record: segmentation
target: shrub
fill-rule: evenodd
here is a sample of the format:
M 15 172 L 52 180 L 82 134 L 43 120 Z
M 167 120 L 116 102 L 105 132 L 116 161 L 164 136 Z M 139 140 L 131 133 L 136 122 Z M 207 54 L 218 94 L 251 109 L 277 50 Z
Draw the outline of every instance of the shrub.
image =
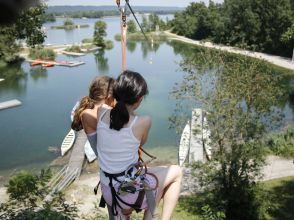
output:
M 87 39 L 83 39 L 82 42 L 83 43 L 93 43 L 93 39 L 89 38 L 85 38 Z
M 72 46 L 65 49 L 65 51 L 69 52 L 73 52 L 80 53 L 81 51 L 80 47 L 76 45 L 72 45 Z
M 287 158 L 292 157 L 294 156 L 294 125 L 287 130 L 287 132 L 272 133 L 268 135 L 268 138 L 266 142 L 266 145 L 269 150 L 270 153 L 285 157 Z
M 64 25 L 66 26 L 71 25 L 75 25 L 75 24 L 71 19 L 67 18 L 67 19 L 63 21 Z
M 45 59 L 43 60 L 48 59 L 46 60 L 50 59 L 53 59 L 56 55 L 56 53 L 51 49 L 44 49 L 40 50 L 36 49 L 32 49 L 29 55 L 30 58 L 37 59 Z

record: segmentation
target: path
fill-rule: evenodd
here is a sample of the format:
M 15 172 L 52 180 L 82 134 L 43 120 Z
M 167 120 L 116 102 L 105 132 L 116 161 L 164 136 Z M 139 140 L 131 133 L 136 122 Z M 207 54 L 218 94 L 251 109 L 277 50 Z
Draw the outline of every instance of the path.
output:
M 258 52 L 254 52 L 246 50 L 242 50 L 229 46 L 222 46 L 209 42 L 201 43 L 200 41 L 191 39 L 189 38 L 170 33 L 169 31 L 165 31 L 166 34 L 176 37 L 177 38 L 172 38 L 172 40 L 179 40 L 188 43 L 207 47 L 212 48 L 223 50 L 225 50 L 232 53 L 245 55 L 248 56 L 260 59 L 264 59 L 269 62 L 275 65 L 283 67 L 289 69 L 294 70 L 294 63 L 290 63 L 290 58 L 283 57 L 275 55 L 267 54 Z
M 264 167 L 263 172 L 264 176 L 263 181 L 290 176 L 293 176 L 293 180 L 294 178 L 294 167 L 293 160 L 290 160 L 276 156 L 275 156 L 270 155 L 267 159 L 267 166 Z M 198 191 L 200 188 L 194 178 L 192 178 L 191 172 L 191 168 L 182 168 L 183 170 L 183 178 L 181 191 L 180 195 L 187 195 Z

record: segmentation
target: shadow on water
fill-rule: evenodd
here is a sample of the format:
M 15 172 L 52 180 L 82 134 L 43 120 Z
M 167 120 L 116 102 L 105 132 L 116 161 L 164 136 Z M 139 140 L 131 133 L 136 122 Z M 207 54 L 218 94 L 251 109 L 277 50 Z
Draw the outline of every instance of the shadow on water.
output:
M 0 68 L 0 78 L 4 78 L 6 80 L 0 84 L 0 99 L 10 98 L 10 96 L 21 95 L 25 93 L 27 88 L 28 75 L 21 66 L 21 63 L 17 63 L 19 64 L 14 64 L 5 66 Z M 9 94 L 9 97 L 7 97 L 7 94 Z
M 94 54 L 95 61 L 97 66 L 97 70 L 99 75 L 107 74 L 109 69 L 108 60 L 108 58 L 105 58 L 105 49 L 101 49 L 97 51 Z
M 41 66 L 32 68 L 29 70 L 30 74 L 30 75 L 34 81 L 34 82 L 38 82 L 39 79 L 43 79 L 43 80 L 47 79 L 48 75 L 48 73 L 47 69 Z

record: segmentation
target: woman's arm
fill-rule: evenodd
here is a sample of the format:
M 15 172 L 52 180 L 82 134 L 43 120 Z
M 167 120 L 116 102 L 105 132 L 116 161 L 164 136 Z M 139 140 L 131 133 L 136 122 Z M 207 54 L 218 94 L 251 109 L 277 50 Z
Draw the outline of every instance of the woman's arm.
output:
M 139 116 L 137 120 L 133 127 L 133 133 L 136 138 L 141 141 L 140 147 L 142 147 L 146 142 L 148 138 L 148 134 L 151 127 L 152 122 L 150 117 L 146 116 Z

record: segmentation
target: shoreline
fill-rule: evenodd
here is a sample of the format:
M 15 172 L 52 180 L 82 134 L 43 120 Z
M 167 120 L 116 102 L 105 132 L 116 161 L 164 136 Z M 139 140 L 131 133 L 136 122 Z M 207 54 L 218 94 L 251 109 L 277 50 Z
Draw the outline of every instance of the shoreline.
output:
M 178 40 L 183 42 L 192 44 L 200 46 L 207 47 L 220 50 L 227 51 L 231 53 L 239 54 L 241 55 L 248 56 L 259 59 L 263 59 L 272 64 L 281 67 L 292 70 L 294 70 L 294 63 L 291 63 L 290 58 L 288 58 L 276 55 L 262 53 L 260 52 L 255 52 L 247 50 L 243 50 L 235 48 L 231 46 L 222 46 L 209 42 L 202 43 L 198 40 L 194 40 L 186 37 L 171 33 L 169 32 L 171 31 L 164 31 L 167 35 L 175 37 L 176 38 L 169 38 L 172 40 Z

